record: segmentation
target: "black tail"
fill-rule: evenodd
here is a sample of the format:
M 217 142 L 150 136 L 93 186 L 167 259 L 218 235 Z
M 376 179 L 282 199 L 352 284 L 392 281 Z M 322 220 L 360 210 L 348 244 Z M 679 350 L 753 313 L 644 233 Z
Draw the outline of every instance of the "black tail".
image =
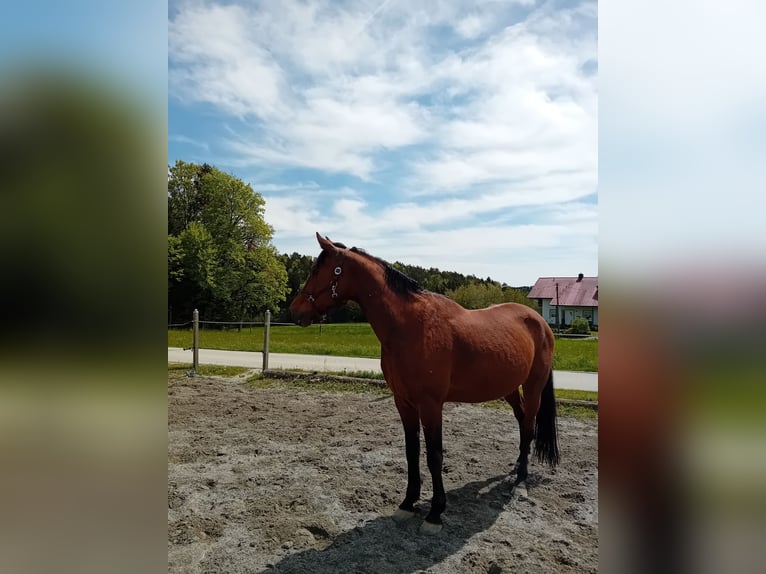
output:
M 534 452 L 539 462 L 546 462 L 552 466 L 556 466 L 559 461 L 559 451 L 557 441 L 557 433 L 556 404 L 554 394 L 552 369 L 542 393 L 540 407 L 536 417 L 535 428 L 535 439 Z

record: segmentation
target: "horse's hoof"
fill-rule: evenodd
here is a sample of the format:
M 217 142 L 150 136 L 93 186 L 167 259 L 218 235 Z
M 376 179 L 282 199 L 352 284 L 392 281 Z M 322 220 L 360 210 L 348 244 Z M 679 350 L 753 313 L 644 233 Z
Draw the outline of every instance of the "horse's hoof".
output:
M 395 512 L 392 516 L 393 519 L 398 522 L 402 522 L 411 518 L 415 516 L 415 512 L 406 510 L 399 508 Z
M 420 533 L 427 535 L 435 535 L 439 533 L 443 528 L 442 524 L 436 524 L 425 521 L 421 524 Z
M 517 482 L 514 488 L 515 493 L 522 499 L 527 499 L 529 498 L 527 485 L 526 481 Z

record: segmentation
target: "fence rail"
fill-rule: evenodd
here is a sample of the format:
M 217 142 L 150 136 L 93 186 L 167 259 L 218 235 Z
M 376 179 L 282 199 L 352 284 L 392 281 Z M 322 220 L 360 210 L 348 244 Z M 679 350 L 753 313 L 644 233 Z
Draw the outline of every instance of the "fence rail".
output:
M 218 325 L 233 325 L 246 327 L 261 326 L 265 325 L 265 321 L 252 321 L 242 322 L 236 321 L 232 322 L 214 321 L 210 321 L 200 320 L 199 323 L 200 326 L 211 324 Z M 184 323 L 175 323 L 166 325 L 168 329 L 181 328 L 188 326 L 193 325 L 193 321 L 189 321 Z M 297 324 L 290 322 L 275 322 L 271 321 L 270 326 L 289 326 L 293 327 Z
M 168 328 L 177 327 L 183 327 L 192 324 L 193 340 L 191 349 L 193 353 L 192 369 L 188 375 L 195 377 L 199 369 L 199 326 L 206 324 L 215 324 L 247 326 L 264 326 L 264 344 L 262 352 L 263 362 L 263 371 L 268 370 L 270 331 L 271 325 L 288 326 L 292 323 L 271 323 L 271 313 L 269 309 L 265 311 L 263 322 L 243 321 L 200 321 L 198 309 L 194 309 L 193 314 L 193 318 L 191 322 L 168 324 Z

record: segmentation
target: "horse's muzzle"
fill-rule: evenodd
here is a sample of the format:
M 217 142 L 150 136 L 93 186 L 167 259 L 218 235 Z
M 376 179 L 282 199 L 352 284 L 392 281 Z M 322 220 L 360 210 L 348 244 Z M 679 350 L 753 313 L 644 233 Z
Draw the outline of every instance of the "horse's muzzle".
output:
M 294 323 L 302 327 L 307 327 L 312 324 L 313 320 L 310 314 L 304 313 L 297 311 L 291 311 L 291 317 Z

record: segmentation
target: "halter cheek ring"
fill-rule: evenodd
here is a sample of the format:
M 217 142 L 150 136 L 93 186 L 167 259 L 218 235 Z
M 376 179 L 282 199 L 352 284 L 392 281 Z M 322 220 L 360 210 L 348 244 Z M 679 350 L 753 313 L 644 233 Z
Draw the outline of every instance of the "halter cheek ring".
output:
M 342 266 L 336 266 L 334 270 L 334 275 L 336 278 L 329 286 L 322 289 L 317 293 L 320 294 L 327 290 L 328 288 L 331 289 L 331 299 L 338 299 L 339 297 L 337 290 L 338 279 L 342 273 Z M 314 295 L 306 292 L 304 288 L 300 292 L 306 293 L 306 297 L 309 302 L 313 305 L 315 304 L 316 298 Z

